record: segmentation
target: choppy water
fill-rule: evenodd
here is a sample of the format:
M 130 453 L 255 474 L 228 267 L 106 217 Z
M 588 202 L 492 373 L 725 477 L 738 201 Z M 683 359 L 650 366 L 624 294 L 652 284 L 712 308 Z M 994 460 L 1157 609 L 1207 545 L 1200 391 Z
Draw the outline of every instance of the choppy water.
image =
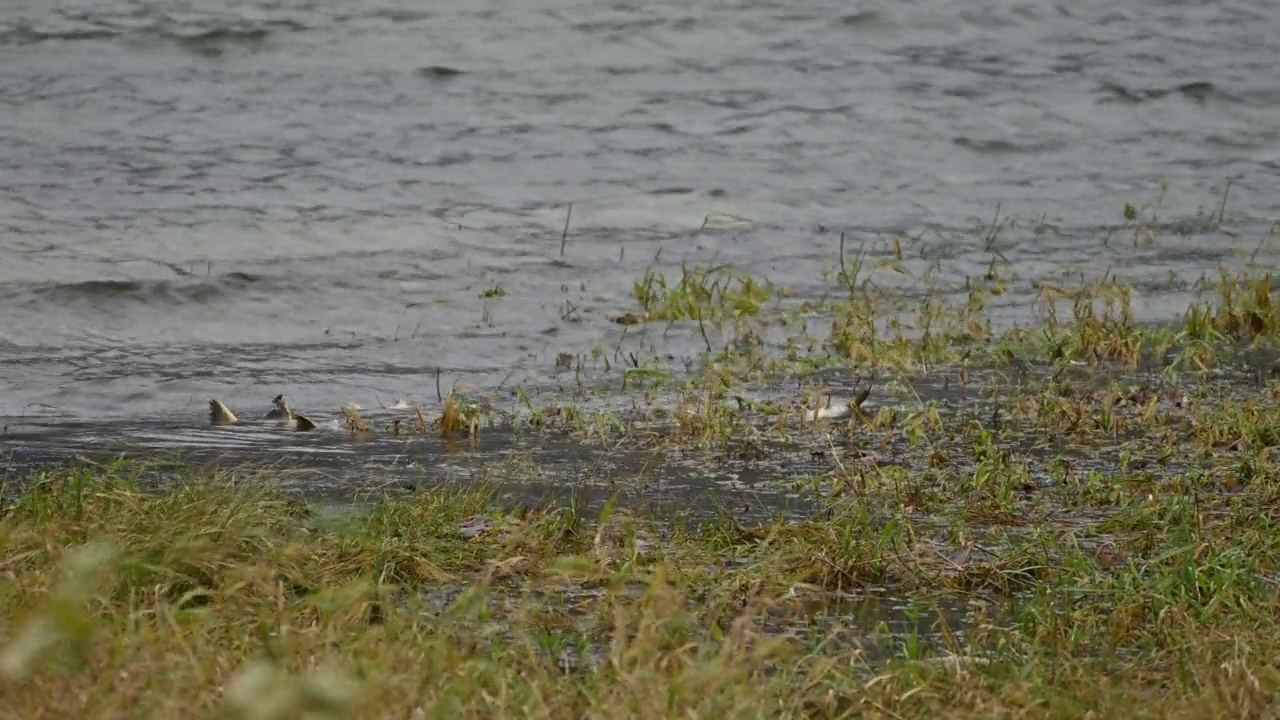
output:
M 1137 307 L 1151 318 L 1182 310 L 1169 278 L 1190 279 L 1258 248 L 1280 215 L 1280 6 L 1261 0 L 1216 2 L 701 2 L 599 3 L 534 0 L 525 3 L 103 0 L 71 3 L 10 0 L 0 12 L 0 415 L 11 428 L 36 420 L 44 432 L 73 421 L 202 426 L 208 396 L 257 407 L 279 391 L 307 410 L 417 396 L 434 402 L 436 375 L 482 389 L 553 383 L 555 355 L 646 344 L 662 348 L 664 328 L 619 328 L 607 316 L 635 308 L 630 285 L 647 267 L 678 268 L 680 262 L 729 262 L 788 286 L 802 299 L 837 290 L 820 272 L 833 264 L 841 231 L 853 246 L 927 229 L 917 249 L 955 285 L 984 270 L 992 257 L 972 229 L 1000 212 L 1024 221 L 999 236 L 999 249 L 1028 279 L 1065 267 L 1117 274 L 1144 289 Z M 1104 239 L 1123 223 L 1122 207 L 1154 201 L 1166 181 L 1157 242 L 1143 247 Z M 1213 211 L 1231 178 L 1226 223 L 1202 233 L 1197 217 Z M 1001 299 L 1015 318 L 1030 302 L 1016 287 Z M 574 205 L 565 255 L 559 253 L 567 203 Z M 479 297 L 498 284 L 505 297 Z

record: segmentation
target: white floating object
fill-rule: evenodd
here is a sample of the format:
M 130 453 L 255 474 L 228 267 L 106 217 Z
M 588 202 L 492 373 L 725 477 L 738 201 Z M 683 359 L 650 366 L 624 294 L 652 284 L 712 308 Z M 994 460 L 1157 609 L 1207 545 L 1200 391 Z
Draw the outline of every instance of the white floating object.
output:
M 816 409 L 804 409 L 802 416 L 805 422 L 813 422 L 823 420 L 843 420 L 852 417 L 853 413 L 852 404 L 846 400 L 837 401 L 829 400 L 826 404 Z

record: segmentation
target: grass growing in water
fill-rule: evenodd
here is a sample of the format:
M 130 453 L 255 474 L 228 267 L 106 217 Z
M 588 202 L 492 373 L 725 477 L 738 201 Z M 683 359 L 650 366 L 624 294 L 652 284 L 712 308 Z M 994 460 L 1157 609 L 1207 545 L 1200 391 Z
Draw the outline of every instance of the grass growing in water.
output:
M 768 286 L 748 275 L 736 274 L 728 266 L 717 266 L 709 268 L 696 268 L 682 267 L 680 280 L 670 284 L 664 275 L 650 270 L 634 285 L 633 294 L 643 310 L 646 319 L 651 321 L 702 320 L 712 321 L 754 316 L 759 313 L 771 294 Z
M 712 351 L 717 325 L 758 318 L 774 296 L 766 284 L 716 270 L 685 270 L 676 285 L 650 274 L 635 287 L 646 320 L 696 320 L 708 352 L 692 377 L 632 360 L 620 374 L 653 408 L 639 423 L 600 422 L 570 408 L 526 406 L 532 427 L 566 424 L 601 440 L 750 450 L 763 458 L 786 441 L 826 464 L 795 488 L 816 498 L 813 516 L 748 527 L 733 519 L 651 518 L 611 506 L 590 514 L 576 504 L 513 511 L 492 486 L 432 490 L 340 514 L 273 491 L 271 475 L 193 469 L 162 494 L 139 491 L 133 466 L 83 467 L 36 477 L 0 519 L 0 696 L 12 716 L 425 717 L 706 717 L 1243 716 L 1269 713 L 1277 685 L 1280 473 L 1280 390 L 1267 368 L 1280 325 L 1268 274 L 1224 272 L 1179 323 L 1157 327 L 1135 323 L 1130 289 L 1110 279 L 1040 285 L 1045 324 L 996 334 L 983 311 L 1003 291 L 1009 269 L 998 262 L 958 293 L 898 294 L 876 290 L 863 252 L 840 268 L 843 297 L 770 318 L 802 325 L 777 353 L 751 342 Z M 878 375 L 870 408 L 838 423 L 796 429 L 782 401 L 753 401 L 742 394 L 745 384 L 831 368 Z M 485 408 L 450 393 L 433 424 L 416 407 L 395 433 L 475 435 Z M 343 415 L 352 433 L 367 434 L 371 426 L 351 407 Z M 809 319 L 831 328 L 824 338 L 807 337 Z M 889 386 L 915 403 L 886 405 Z M 724 450 L 715 463 L 751 462 Z M 654 399 L 665 388 L 677 396 L 671 406 Z M 671 420 L 666 431 L 647 421 L 660 414 Z

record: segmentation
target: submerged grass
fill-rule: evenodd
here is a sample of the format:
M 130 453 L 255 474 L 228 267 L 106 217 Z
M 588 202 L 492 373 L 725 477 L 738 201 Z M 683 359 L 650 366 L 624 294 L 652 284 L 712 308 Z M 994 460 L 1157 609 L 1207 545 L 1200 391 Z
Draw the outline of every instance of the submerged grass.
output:
M 1269 272 L 1253 267 L 1204 279 L 1181 321 L 1157 325 L 1135 322 L 1134 290 L 1109 277 L 1037 282 L 1040 324 L 997 331 L 988 304 L 1005 293 L 1013 270 L 996 249 L 999 215 L 983 232 L 993 257 L 987 271 L 959 288 L 936 288 L 928 271 L 914 278 L 900 241 L 878 267 L 864 247 L 853 261 L 841 254 L 834 298 L 790 303 L 785 290 L 724 268 L 683 268 L 677 281 L 650 271 L 633 289 L 641 310 L 617 322 L 685 327 L 706 350 L 684 371 L 629 353 L 557 356 L 557 369 L 573 370 L 581 407 L 566 401 L 539 405 L 524 391 L 504 421 L 517 429 L 558 430 L 617 449 L 656 446 L 715 469 L 756 467 L 811 501 L 812 514 L 748 524 L 731 513 L 657 518 L 609 503 L 590 512 L 578 502 L 523 508 L 503 495 L 503 482 L 439 488 L 348 509 L 308 504 L 282 491 L 271 473 L 189 467 L 161 491 L 141 489 L 147 464 L 85 465 L 33 476 L 0 519 L 0 710 L 7 717 L 976 717 L 1183 717 L 1268 715 L 1280 684 L 1280 402 L 1274 357 L 1280 324 Z M 386 429 L 344 406 L 342 423 L 354 435 L 476 437 L 501 414 L 489 403 L 449 392 L 434 419 L 414 403 Z M 628 409 L 588 412 L 593 373 L 620 381 Z M 833 406 L 831 384 L 846 395 L 846 413 Z

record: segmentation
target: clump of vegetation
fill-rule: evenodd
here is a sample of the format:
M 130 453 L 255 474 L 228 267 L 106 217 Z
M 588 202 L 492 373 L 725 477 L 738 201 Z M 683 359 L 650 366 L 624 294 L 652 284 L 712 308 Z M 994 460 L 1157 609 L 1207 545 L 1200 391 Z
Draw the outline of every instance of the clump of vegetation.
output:
M 455 391 L 451 390 L 443 401 L 441 413 L 435 424 L 442 436 L 448 437 L 457 434 L 474 437 L 479 434 L 483 410 L 481 406 L 462 397 Z
M 340 409 L 343 419 L 343 423 L 348 431 L 354 436 L 359 437 L 371 437 L 373 434 L 373 430 L 369 423 L 364 419 L 359 407 L 354 403 L 349 402 L 342 405 Z
M 663 274 L 649 270 L 635 283 L 633 294 L 642 307 L 645 319 L 652 321 L 698 320 L 713 321 L 756 316 L 771 297 L 770 287 L 747 275 L 734 273 L 727 265 L 707 268 L 691 268 L 682 266 L 679 280 L 671 284 Z
M 506 289 L 500 284 L 495 284 L 487 288 L 480 293 L 480 298 L 485 299 L 493 299 L 505 297 L 508 294 Z

